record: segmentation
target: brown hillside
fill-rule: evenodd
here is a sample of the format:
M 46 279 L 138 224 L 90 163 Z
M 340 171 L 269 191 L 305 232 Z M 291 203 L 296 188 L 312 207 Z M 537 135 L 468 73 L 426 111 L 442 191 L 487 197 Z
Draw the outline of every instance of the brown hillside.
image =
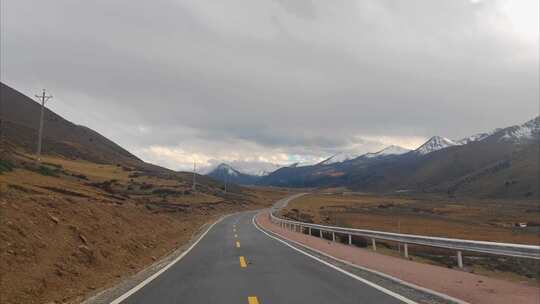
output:
M 112 163 L 132 164 L 140 162 L 138 158 L 121 147 L 98 133 L 86 127 L 78 125 L 68 121 L 51 111 L 47 109 L 44 116 L 44 128 L 43 153 L 61 155 L 65 157 L 76 159 L 83 159 L 94 162 L 114 164 Z M 2 128 L 2 133 L 5 139 L 24 149 L 29 152 L 34 152 L 36 148 L 37 136 L 39 126 L 40 106 L 37 102 L 4 84 L 0 82 L 0 89 Z

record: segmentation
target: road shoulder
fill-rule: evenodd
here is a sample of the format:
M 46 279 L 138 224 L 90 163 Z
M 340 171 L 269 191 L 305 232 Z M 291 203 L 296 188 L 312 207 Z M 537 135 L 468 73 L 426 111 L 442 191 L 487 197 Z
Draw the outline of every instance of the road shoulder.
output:
M 139 289 L 166 270 L 181 260 L 213 227 L 224 219 L 233 214 L 225 215 L 213 222 L 207 223 L 201 227 L 191 238 L 189 242 L 176 249 L 170 254 L 135 274 L 126 278 L 114 286 L 100 291 L 99 291 L 81 303 L 84 304 L 99 304 L 114 303 L 127 296 Z

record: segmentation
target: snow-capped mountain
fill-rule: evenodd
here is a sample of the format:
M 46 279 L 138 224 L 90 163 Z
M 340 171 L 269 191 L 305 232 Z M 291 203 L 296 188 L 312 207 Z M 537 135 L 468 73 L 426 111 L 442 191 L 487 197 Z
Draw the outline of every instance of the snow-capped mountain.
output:
M 449 147 L 454 146 L 459 144 L 447 138 L 438 136 L 433 136 L 426 142 L 421 146 L 415 150 L 414 149 L 414 153 L 422 155 L 424 155 Z
M 372 152 L 368 153 L 358 156 L 358 154 L 350 153 L 337 153 L 318 164 L 323 165 L 329 165 L 337 163 L 341 163 L 347 161 L 352 160 L 359 157 L 366 158 L 374 158 L 393 155 L 399 155 L 404 154 L 411 151 L 410 150 L 396 145 L 391 145 L 381 150 L 376 152 Z
M 260 177 L 261 176 L 257 176 L 243 173 L 237 170 L 228 164 L 222 163 L 213 170 L 207 174 L 209 176 L 226 183 L 246 184 L 249 185 L 256 184 Z
M 488 137 L 500 129 L 493 130 L 495 131 L 484 133 L 480 133 L 469 136 L 456 141 L 455 142 L 459 145 L 463 145 L 468 144 L 472 142 L 480 141 Z
M 538 139 L 540 135 L 540 116 L 539 116 L 523 124 L 503 129 L 496 133 L 497 136 L 499 136 L 499 141 L 504 141 L 508 142 L 519 143 L 523 141 L 528 141 Z
M 242 173 L 233 168 L 230 165 L 223 163 L 219 165 L 212 171 L 214 171 L 221 172 L 228 175 L 233 176 L 237 176 Z
M 321 165 L 284 167 L 262 178 L 258 184 L 288 187 L 346 187 L 360 191 L 389 191 L 401 189 L 457 195 L 476 195 L 483 197 L 527 198 L 538 195 L 538 144 L 540 136 L 540 118 L 538 117 L 522 124 L 477 134 L 455 141 L 439 136 L 432 137 L 414 151 L 408 152 L 404 149 L 392 146 L 375 153 L 368 153 L 356 158 L 345 153 L 332 156 L 323 161 Z M 383 158 L 382 155 L 402 154 Z M 510 176 L 515 183 L 507 183 Z
M 408 152 L 410 152 L 410 150 L 399 146 L 393 145 L 391 145 L 377 152 L 364 154 L 363 157 L 368 158 L 373 158 L 385 156 L 394 155 L 399 155 L 404 154 Z
M 351 160 L 359 156 L 355 155 L 357 154 L 347 153 L 338 153 L 334 155 L 319 163 L 321 165 L 328 165 L 336 163 L 340 163 L 346 161 Z
M 267 175 L 276 170 L 282 167 L 282 165 L 256 160 L 234 160 L 226 163 L 222 161 L 218 160 L 211 160 L 209 165 L 201 170 L 206 174 L 208 174 L 212 171 L 217 169 L 221 166 L 223 167 L 227 166 L 232 169 L 241 173 L 250 175 L 259 176 L 263 176 Z

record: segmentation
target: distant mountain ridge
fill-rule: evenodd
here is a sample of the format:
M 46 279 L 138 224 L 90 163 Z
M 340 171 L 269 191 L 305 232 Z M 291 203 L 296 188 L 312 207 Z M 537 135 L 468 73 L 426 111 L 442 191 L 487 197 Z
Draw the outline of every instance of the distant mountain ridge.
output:
M 254 185 L 258 183 L 261 178 L 260 176 L 252 175 L 240 172 L 234 168 L 230 165 L 222 163 L 206 175 L 225 183 L 231 183 L 243 185 Z
M 391 145 L 379 151 L 375 152 L 369 152 L 361 155 L 349 153 L 338 153 L 334 155 L 319 163 L 318 165 L 330 165 L 338 163 L 342 163 L 344 162 L 353 160 L 357 158 L 371 158 L 382 157 L 392 155 L 398 155 L 406 153 L 410 151 L 410 150 L 395 145 Z
M 363 155 L 364 157 L 369 158 L 386 156 L 393 155 L 399 155 L 407 153 L 411 151 L 411 150 L 398 146 L 395 145 L 391 145 L 377 152 L 373 153 L 367 153 Z
M 540 116 L 523 124 L 499 129 L 478 134 L 456 141 L 439 136 L 432 137 L 416 150 L 398 154 L 368 153 L 355 158 L 346 157 L 343 161 L 332 162 L 332 157 L 316 165 L 308 166 L 282 168 L 261 179 L 260 184 L 266 185 L 300 187 L 322 187 L 345 186 L 355 190 L 384 192 L 401 190 L 445 193 L 449 195 L 458 195 L 462 194 L 492 197 L 538 197 L 539 179 L 537 171 L 539 167 L 538 150 L 540 139 Z

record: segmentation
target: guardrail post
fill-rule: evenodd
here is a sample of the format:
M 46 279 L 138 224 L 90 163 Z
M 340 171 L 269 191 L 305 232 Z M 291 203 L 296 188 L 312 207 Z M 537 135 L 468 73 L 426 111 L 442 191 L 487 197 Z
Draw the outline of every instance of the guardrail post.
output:
M 311 227 L 308 227 L 308 233 L 311 237 L 312 236 Z
M 334 243 L 336 239 L 335 236 L 335 232 L 332 232 L 332 240 Z
M 372 248 L 375 252 L 376 250 L 376 240 L 374 239 L 372 239 Z
M 462 253 L 461 251 L 457 251 L 457 258 L 458 262 L 458 266 L 461 270 L 463 267 L 463 260 Z
M 404 245 L 404 254 L 405 258 L 409 258 L 408 249 L 408 245 L 406 242 Z
M 352 235 L 350 234 L 348 234 L 348 244 L 351 245 L 352 245 Z
M 320 228 L 319 233 L 320 238 L 323 238 L 323 232 Z

